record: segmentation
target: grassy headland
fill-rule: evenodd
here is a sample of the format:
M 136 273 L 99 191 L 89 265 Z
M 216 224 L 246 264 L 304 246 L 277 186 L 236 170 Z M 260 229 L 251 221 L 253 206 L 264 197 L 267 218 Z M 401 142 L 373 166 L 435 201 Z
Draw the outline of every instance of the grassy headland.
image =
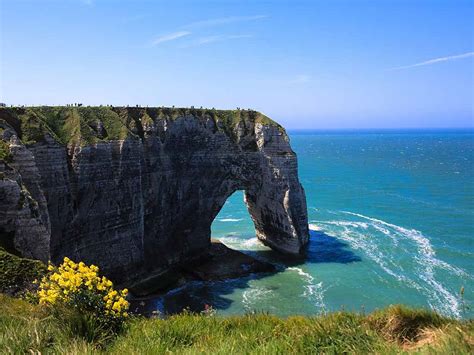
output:
M 394 306 L 367 315 L 353 312 L 336 312 L 314 317 L 300 316 L 282 318 L 262 313 L 225 317 L 208 312 L 201 314 L 184 313 L 163 319 L 134 316 L 127 320 L 122 331 L 117 334 L 105 333 L 93 315 L 89 317 L 79 316 L 73 309 L 47 307 L 0 293 L 0 354 L 41 353 L 66 353 L 81 354 L 100 353 L 123 354 L 203 353 L 232 354 L 252 353 L 256 354 L 317 353 L 400 353 L 411 352 L 437 354 L 471 354 L 474 349 L 474 321 L 460 321 L 443 317 L 431 311 Z M 27 288 L 34 278 L 40 278 L 46 271 L 46 267 L 39 262 L 20 258 L 0 249 L 0 291 L 5 292 Z
M 223 110 L 200 108 L 150 107 L 126 107 L 104 106 L 89 107 L 83 106 L 40 106 L 36 107 L 0 107 L 0 120 L 6 120 L 19 134 L 23 144 L 32 144 L 43 141 L 47 133 L 58 142 L 63 144 L 88 145 L 110 140 L 137 139 L 143 136 L 147 128 L 154 125 L 159 120 L 173 121 L 180 117 L 193 117 L 201 119 L 212 119 L 216 124 L 217 129 L 222 131 L 233 138 L 235 134 L 234 130 L 240 122 L 253 122 L 276 126 L 282 131 L 285 131 L 281 126 L 260 112 L 249 110 Z
M 113 338 L 102 338 L 96 334 L 88 338 L 78 336 L 78 325 L 67 311 L 60 315 L 50 313 L 43 307 L 0 294 L 0 353 L 73 353 L 82 354 L 99 352 L 115 354 L 209 353 L 235 354 L 250 353 L 260 354 L 309 353 L 397 353 L 412 352 L 436 354 L 470 354 L 474 349 L 474 321 L 457 321 L 441 317 L 430 311 L 409 309 L 401 306 L 395 306 L 367 315 L 345 312 L 338 312 L 316 317 L 295 316 L 284 319 L 264 314 L 225 317 L 186 313 L 163 319 L 148 319 L 140 317 L 130 319 L 123 332 Z

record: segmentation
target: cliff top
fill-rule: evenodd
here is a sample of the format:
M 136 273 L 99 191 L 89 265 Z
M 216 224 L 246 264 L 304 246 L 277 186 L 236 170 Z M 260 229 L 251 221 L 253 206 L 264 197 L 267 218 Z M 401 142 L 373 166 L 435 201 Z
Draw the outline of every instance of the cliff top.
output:
M 230 136 L 234 136 L 234 130 L 240 122 L 251 122 L 278 127 L 281 131 L 285 131 L 280 125 L 263 114 L 253 110 L 222 110 L 202 108 L 144 107 L 96 106 L 38 106 L 34 107 L 0 107 L 0 124 L 3 119 L 16 130 L 21 140 L 26 144 L 31 144 L 44 140 L 45 133 L 49 133 L 54 139 L 63 144 L 72 144 L 89 145 L 103 141 L 120 140 L 127 138 L 142 138 L 147 127 L 151 126 L 161 120 L 173 121 L 181 117 L 187 117 L 191 116 L 198 119 L 213 119 L 217 128 Z

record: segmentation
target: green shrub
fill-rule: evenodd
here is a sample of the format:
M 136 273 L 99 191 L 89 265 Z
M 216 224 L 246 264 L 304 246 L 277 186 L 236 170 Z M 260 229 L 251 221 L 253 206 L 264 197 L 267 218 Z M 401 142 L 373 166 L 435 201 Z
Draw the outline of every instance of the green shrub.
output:
M 31 288 L 32 283 L 35 279 L 39 279 L 44 276 L 47 271 L 46 265 L 39 261 L 22 258 L 7 252 L 0 246 L 0 293 L 9 293 L 14 294 Z
M 87 266 L 82 262 L 76 263 L 65 256 L 63 263 L 57 267 L 50 264 L 48 268 L 49 273 L 42 278 L 37 294 L 40 304 L 50 306 L 52 313 L 56 315 L 58 319 L 66 319 L 65 326 L 70 326 L 72 333 L 77 334 L 89 341 L 104 340 L 121 331 L 124 322 L 128 315 L 129 304 L 126 298 L 128 292 L 127 288 L 120 291 L 115 290 L 111 281 L 103 276 L 99 277 L 99 268 L 93 265 Z
M 0 160 L 2 160 L 7 163 L 11 161 L 12 157 L 10 151 L 9 144 L 0 138 Z

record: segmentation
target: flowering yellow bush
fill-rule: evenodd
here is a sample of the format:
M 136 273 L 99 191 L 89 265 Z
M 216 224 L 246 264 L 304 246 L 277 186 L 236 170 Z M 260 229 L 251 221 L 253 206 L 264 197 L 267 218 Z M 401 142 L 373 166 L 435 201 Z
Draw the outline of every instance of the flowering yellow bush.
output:
M 76 263 L 65 256 L 63 263 L 58 268 L 50 264 L 48 268 L 49 273 L 41 281 L 38 291 L 38 296 L 40 304 L 45 304 L 54 305 L 58 303 L 67 304 L 73 306 L 81 311 L 88 311 L 93 312 L 97 315 L 119 319 L 127 317 L 128 313 L 129 304 L 126 298 L 128 292 L 127 288 L 120 291 L 114 290 L 112 282 L 103 276 L 99 277 L 99 268 L 93 265 L 87 266 L 82 262 Z

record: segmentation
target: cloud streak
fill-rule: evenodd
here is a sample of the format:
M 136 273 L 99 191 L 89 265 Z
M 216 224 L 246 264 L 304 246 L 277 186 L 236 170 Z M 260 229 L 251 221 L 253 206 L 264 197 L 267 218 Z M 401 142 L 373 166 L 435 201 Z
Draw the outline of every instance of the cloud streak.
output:
M 151 42 L 152 46 L 156 46 L 162 43 L 172 41 L 192 34 L 191 33 L 190 31 L 178 31 L 176 32 L 175 32 L 163 35 L 156 38 Z
M 423 66 L 435 64 L 443 62 L 452 61 L 469 58 L 474 56 L 474 52 L 469 52 L 462 54 L 458 55 L 448 56 L 437 58 L 432 59 L 418 63 L 410 65 L 403 66 L 391 68 L 388 70 L 399 70 L 406 69 Z
M 267 18 L 267 15 L 255 15 L 251 16 L 231 16 L 211 19 L 193 22 L 180 27 L 181 30 L 160 36 L 156 38 L 151 42 L 151 46 L 153 47 L 165 42 L 173 41 L 192 34 L 191 31 L 195 32 L 202 28 L 224 25 L 234 23 L 256 21 Z M 181 48 L 194 47 L 211 43 L 243 38 L 249 38 L 253 35 L 211 35 L 198 38 L 184 46 Z

